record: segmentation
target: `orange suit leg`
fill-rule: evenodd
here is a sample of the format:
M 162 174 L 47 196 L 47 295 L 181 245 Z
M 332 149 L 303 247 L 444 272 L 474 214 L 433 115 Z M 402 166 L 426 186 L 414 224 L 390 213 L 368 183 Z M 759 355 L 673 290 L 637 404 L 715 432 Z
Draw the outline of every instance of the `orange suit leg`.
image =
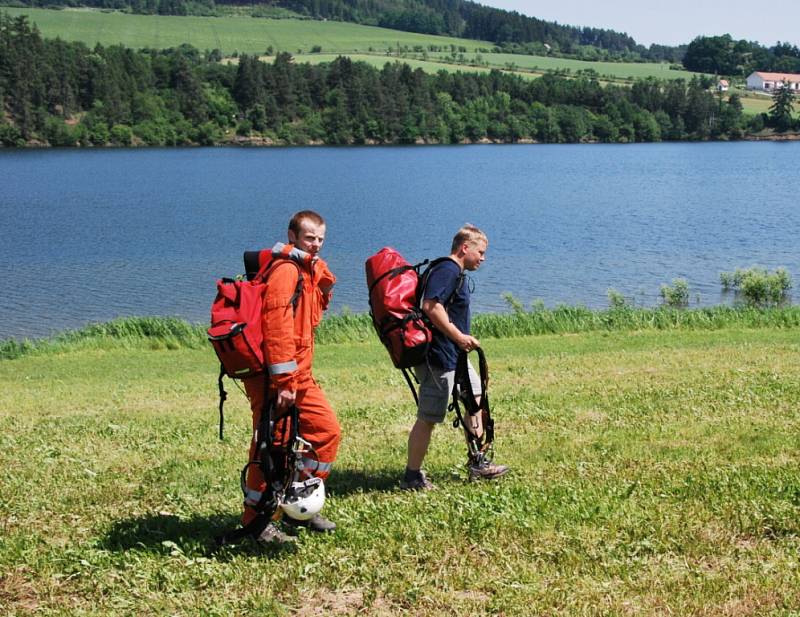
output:
M 306 387 L 296 392 L 296 404 L 299 415 L 299 435 L 313 446 L 317 459 L 310 457 L 303 460 L 308 475 L 326 479 L 336 458 L 340 439 L 340 427 L 338 421 L 323 392 L 312 379 L 306 383 Z M 265 377 L 260 376 L 255 378 L 244 380 L 245 388 L 250 402 L 252 414 L 253 438 L 250 444 L 248 461 L 255 461 L 257 444 L 255 438 L 265 400 Z M 266 489 L 266 482 L 258 465 L 252 465 L 247 469 L 246 486 L 251 501 L 257 501 L 257 497 Z M 249 523 L 257 514 L 246 498 L 242 520 L 243 525 Z M 277 425 L 278 433 L 283 433 L 285 422 L 278 421 Z

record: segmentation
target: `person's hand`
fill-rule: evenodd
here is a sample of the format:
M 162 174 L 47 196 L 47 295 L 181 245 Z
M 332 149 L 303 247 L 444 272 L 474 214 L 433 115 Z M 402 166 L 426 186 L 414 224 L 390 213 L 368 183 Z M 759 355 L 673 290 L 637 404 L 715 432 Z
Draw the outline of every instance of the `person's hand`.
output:
M 479 341 L 474 337 L 470 335 L 463 335 L 457 342 L 457 346 L 462 350 L 468 352 L 480 347 Z
M 285 413 L 289 408 L 295 404 L 296 392 L 292 390 L 279 390 L 276 398 L 275 407 L 276 412 L 279 416 Z

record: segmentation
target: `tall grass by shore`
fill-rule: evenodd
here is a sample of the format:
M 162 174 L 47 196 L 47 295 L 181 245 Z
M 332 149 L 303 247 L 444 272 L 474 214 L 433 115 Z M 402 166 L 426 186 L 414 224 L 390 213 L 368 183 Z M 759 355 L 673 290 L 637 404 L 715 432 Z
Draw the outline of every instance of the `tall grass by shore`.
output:
M 474 316 L 472 331 L 477 338 L 500 338 L 550 334 L 570 334 L 600 331 L 668 330 L 711 330 L 734 327 L 747 328 L 790 328 L 800 326 L 800 306 L 773 308 L 734 307 L 720 306 L 694 309 L 646 308 L 623 307 L 605 310 L 593 310 L 579 306 L 561 306 L 551 309 L 516 310 L 511 313 L 487 313 Z M 94 324 L 75 330 L 67 330 L 50 338 L 0 341 L 0 360 L 17 358 L 28 354 L 51 353 L 83 348 L 196 349 L 207 346 L 206 326 L 171 317 L 130 317 Z M 367 341 L 375 335 L 369 314 L 342 314 L 326 317 L 318 328 L 316 339 L 319 344 Z

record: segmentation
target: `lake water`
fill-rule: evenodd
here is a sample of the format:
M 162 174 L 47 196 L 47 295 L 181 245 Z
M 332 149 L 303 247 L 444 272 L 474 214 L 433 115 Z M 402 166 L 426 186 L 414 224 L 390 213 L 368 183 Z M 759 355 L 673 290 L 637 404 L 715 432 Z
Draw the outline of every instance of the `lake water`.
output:
M 730 302 L 721 292 L 718 273 L 752 265 L 786 267 L 800 285 L 800 213 L 796 186 L 800 143 L 702 143 L 698 144 L 471 146 L 441 147 L 130 149 L 0 151 L 0 274 L 5 284 L 0 299 L 0 337 L 38 337 L 91 322 L 132 315 L 174 315 L 205 323 L 217 278 L 242 272 L 241 253 L 284 240 L 288 218 L 297 209 L 314 208 L 328 219 L 328 237 L 323 253 L 339 279 L 332 310 L 367 310 L 363 265 L 366 258 L 384 245 L 395 246 L 413 262 L 447 253 L 453 232 L 466 221 L 484 228 L 490 239 L 487 262 L 473 275 L 475 311 L 507 311 L 502 294 L 508 291 L 527 304 L 539 298 L 547 305 L 582 304 L 595 308 L 607 307 L 607 288 L 615 288 L 645 307 L 659 304 L 659 286 L 681 276 L 690 283 L 693 306 Z

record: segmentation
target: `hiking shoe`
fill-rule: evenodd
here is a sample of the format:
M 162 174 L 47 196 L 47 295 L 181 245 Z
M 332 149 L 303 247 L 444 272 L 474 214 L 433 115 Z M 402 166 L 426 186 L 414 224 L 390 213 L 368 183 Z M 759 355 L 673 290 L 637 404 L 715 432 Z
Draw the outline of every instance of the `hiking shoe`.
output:
M 471 481 L 480 480 L 489 480 L 501 477 L 509 471 L 509 467 L 505 465 L 498 465 L 481 456 L 481 457 L 472 462 L 468 463 L 469 478 Z
M 260 533 L 253 533 L 253 537 L 256 542 L 261 545 L 276 545 L 291 544 L 295 542 L 295 538 L 281 531 L 274 523 L 269 522 Z
M 321 514 L 315 514 L 311 519 L 305 520 L 300 520 L 289 517 L 288 515 L 284 515 L 283 520 L 288 526 L 295 528 L 302 527 L 314 532 L 323 533 L 333 532 L 336 528 L 336 524 L 320 515 Z
M 434 485 L 432 483 L 427 477 L 424 471 L 420 470 L 419 475 L 411 479 L 403 478 L 400 483 L 400 487 L 402 490 L 415 491 L 426 491 L 434 489 Z

